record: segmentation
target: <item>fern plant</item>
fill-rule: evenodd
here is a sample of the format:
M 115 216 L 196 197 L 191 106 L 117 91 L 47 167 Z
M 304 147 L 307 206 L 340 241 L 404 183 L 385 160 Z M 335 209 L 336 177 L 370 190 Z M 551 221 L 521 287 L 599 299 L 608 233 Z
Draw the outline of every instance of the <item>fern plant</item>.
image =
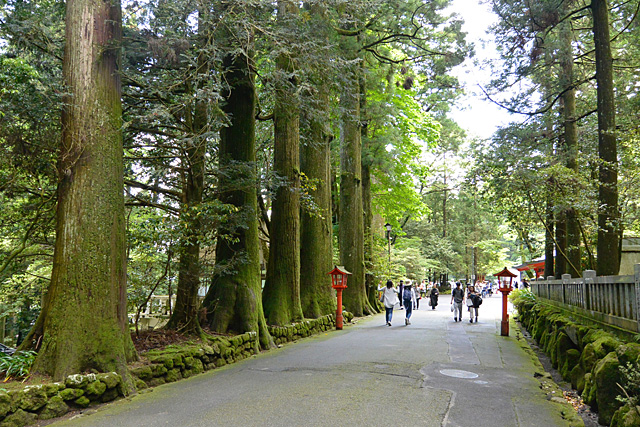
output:
M 4 374 L 5 377 L 4 382 L 14 379 L 26 379 L 29 375 L 30 370 L 37 354 L 35 351 L 21 351 L 15 353 L 12 355 L 0 354 L 0 374 Z

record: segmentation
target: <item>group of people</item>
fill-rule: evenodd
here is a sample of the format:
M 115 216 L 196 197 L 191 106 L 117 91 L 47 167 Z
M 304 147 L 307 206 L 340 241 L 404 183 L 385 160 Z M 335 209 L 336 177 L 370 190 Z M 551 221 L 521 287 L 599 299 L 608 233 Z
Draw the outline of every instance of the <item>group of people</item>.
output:
M 419 309 L 419 303 L 422 297 L 426 292 L 426 286 L 424 282 L 420 285 L 415 285 L 409 281 L 406 283 L 401 280 L 397 289 L 393 286 L 393 281 L 388 280 L 385 287 L 377 289 L 382 292 L 380 301 L 383 303 L 386 313 L 386 322 L 387 326 L 391 326 L 393 311 L 396 304 L 400 304 L 400 309 L 405 309 L 405 325 L 411 325 L 410 319 L 413 309 Z M 438 304 L 439 291 L 434 283 L 428 292 L 429 304 L 434 310 Z
M 452 299 L 451 297 L 452 310 L 454 314 L 454 321 L 457 322 L 462 321 L 463 302 L 468 309 L 470 316 L 469 322 L 474 324 L 474 317 L 477 324 L 478 320 L 478 309 L 482 302 L 482 297 L 476 290 L 474 285 L 467 286 L 466 292 L 461 287 L 461 283 L 456 281 L 456 287 L 452 291 Z
M 424 288 L 424 284 L 416 286 L 409 282 L 400 281 L 398 288 L 395 288 L 392 281 L 388 280 L 385 287 L 381 287 L 377 290 L 382 291 L 380 299 L 384 306 L 386 314 L 385 318 L 387 326 L 391 326 L 393 311 L 396 304 L 400 304 L 400 309 L 405 309 L 405 325 L 411 325 L 410 319 L 413 309 L 418 309 L 420 300 L 424 294 L 428 295 L 430 307 L 434 310 L 438 303 L 439 292 L 436 284 L 432 284 L 427 292 Z M 461 287 L 461 283 L 457 282 L 455 287 L 452 291 L 451 304 L 451 308 L 454 313 L 454 322 L 462 322 L 462 315 L 463 303 L 470 313 L 470 323 L 478 322 L 478 309 L 482 302 L 482 295 L 476 291 L 473 285 L 467 286 L 466 291 Z

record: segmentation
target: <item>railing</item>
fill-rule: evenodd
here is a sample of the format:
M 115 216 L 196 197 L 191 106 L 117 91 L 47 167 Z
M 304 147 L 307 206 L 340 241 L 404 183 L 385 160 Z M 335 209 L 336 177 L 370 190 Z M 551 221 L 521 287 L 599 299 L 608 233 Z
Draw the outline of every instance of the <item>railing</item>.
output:
M 597 277 L 594 270 L 585 270 L 582 278 L 573 278 L 568 274 L 563 275 L 559 281 L 551 276 L 546 279 L 536 280 L 531 283 L 532 290 L 539 298 L 573 310 L 596 321 L 640 333 L 640 264 L 635 264 L 634 269 L 634 275 L 609 276 Z

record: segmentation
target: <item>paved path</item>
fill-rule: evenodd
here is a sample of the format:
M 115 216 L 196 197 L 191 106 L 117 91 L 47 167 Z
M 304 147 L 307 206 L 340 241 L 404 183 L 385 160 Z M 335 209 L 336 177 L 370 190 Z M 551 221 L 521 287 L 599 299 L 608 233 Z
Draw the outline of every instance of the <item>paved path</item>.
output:
M 467 317 L 462 323 L 454 323 L 448 303 L 450 297 L 443 296 L 437 311 L 424 306 L 413 314 L 411 326 L 404 326 L 404 311 L 394 310 L 393 326 L 386 327 L 383 314 L 362 320 L 344 330 L 316 336 L 217 370 L 171 384 L 160 386 L 148 392 L 106 406 L 96 413 L 57 423 L 56 426 L 103 426 L 107 427 L 180 426 L 463 426 L 473 427 L 492 426 L 569 426 L 560 414 L 569 407 L 548 400 L 533 372 L 540 371 L 518 341 L 512 328 L 511 337 L 500 337 L 500 297 L 487 298 L 480 309 L 480 323 L 469 324 Z

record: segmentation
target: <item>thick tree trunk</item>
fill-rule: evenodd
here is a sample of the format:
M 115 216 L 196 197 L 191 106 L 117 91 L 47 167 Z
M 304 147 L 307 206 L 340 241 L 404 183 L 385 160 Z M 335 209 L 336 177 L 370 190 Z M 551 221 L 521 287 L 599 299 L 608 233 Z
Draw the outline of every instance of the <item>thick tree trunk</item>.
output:
M 225 82 L 229 86 L 222 92 L 223 100 L 222 109 L 229 119 L 229 124 L 220 131 L 219 160 L 220 171 L 219 180 L 220 201 L 235 206 L 237 210 L 233 219 L 219 228 L 216 249 L 216 273 L 203 303 L 208 313 L 207 319 L 213 331 L 224 333 L 256 332 L 259 337 L 260 348 L 266 349 L 273 346 L 273 341 L 267 329 L 261 300 L 261 276 L 258 233 L 257 180 L 255 165 L 255 108 L 256 102 L 253 66 L 248 63 L 253 59 L 228 53 L 223 60 Z
M 619 215 L 617 177 L 617 147 L 615 123 L 615 110 L 612 61 L 610 41 L 608 5 L 606 0 L 591 0 L 591 6 L 593 19 L 596 67 L 599 155 L 599 194 L 598 198 L 600 209 L 598 213 L 597 275 L 616 275 L 619 271 Z
M 274 118 L 274 172 L 283 180 L 278 187 L 272 203 L 269 258 L 267 268 L 267 275 L 263 292 L 263 301 L 265 316 L 270 325 L 285 325 L 295 321 L 303 320 L 303 315 L 300 298 L 300 199 L 299 103 L 297 99 L 294 60 L 290 55 L 282 53 L 276 60 L 276 70 Z M 278 4 L 278 18 L 282 21 L 289 20 L 291 14 L 297 13 L 297 7 L 289 1 L 280 0 Z
M 560 63 L 562 70 L 560 74 L 561 88 L 565 91 L 562 97 L 564 130 L 564 138 L 566 158 L 566 166 L 578 174 L 578 142 L 576 114 L 575 92 L 573 78 L 573 54 L 571 20 L 566 20 L 560 24 L 560 36 L 561 40 L 560 55 Z M 577 212 L 573 206 L 565 211 L 566 220 L 567 249 L 567 272 L 573 277 L 581 277 L 581 238 Z M 565 3 L 563 16 L 570 11 L 567 2 Z M 568 198 L 574 201 L 577 196 Z
M 379 312 L 377 308 L 380 304 L 377 297 L 377 288 L 375 285 L 375 278 L 373 274 L 373 248 L 374 246 L 372 228 L 373 215 L 372 206 L 371 179 L 371 164 L 369 152 L 368 126 L 362 124 L 361 129 L 361 137 L 364 142 L 361 162 L 362 166 L 362 191 L 363 213 L 363 240 L 365 279 L 365 291 L 367 299 L 364 309 L 366 314 L 371 314 Z M 367 116 L 366 109 L 367 105 L 366 98 L 366 81 L 364 69 L 361 68 L 359 75 L 360 109 L 360 114 L 362 118 Z
M 342 115 L 341 119 L 340 188 L 339 229 L 339 244 L 341 264 L 353 274 L 348 281 L 348 286 L 343 292 L 343 301 L 345 308 L 356 316 L 363 316 L 367 302 L 365 287 L 363 207 L 362 200 L 361 152 L 360 107 L 359 79 L 357 74 L 359 67 L 355 66 L 350 69 L 345 70 L 345 83 L 340 100 Z M 349 60 L 356 60 L 354 38 L 342 37 L 343 49 Z
M 200 335 L 202 331 L 199 320 L 199 308 L 198 293 L 200 285 L 200 241 L 199 236 L 203 234 L 203 227 L 199 210 L 203 198 L 205 167 L 206 139 L 205 135 L 208 125 L 208 102 L 201 97 L 197 97 L 192 111 L 187 111 L 187 122 L 190 128 L 190 137 L 187 143 L 186 152 L 186 158 L 183 164 L 184 174 L 181 213 L 181 222 L 185 225 L 179 249 L 179 266 L 178 283 L 176 293 L 176 304 L 166 328 L 178 330 L 182 333 Z M 198 57 L 198 65 L 197 76 L 192 81 L 191 91 L 196 92 L 209 76 L 206 56 L 203 50 Z M 201 16 L 199 20 L 199 27 L 203 32 L 208 28 Z M 202 34 L 202 40 L 208 40 L 207 34 Z
M 63 134 L 60 154 L 56 238 L 51 282 L 39 321 L 25 346 L 40 348 L 32 371 L 51 375 L 54 380 L 62 380 L 65 376 L 93 369 L 104 372 L 115 371 L 123 375 L 130 390 L 131 386 L 125 363 L 136 358 L 128 328 L 126 297 L 126 254 L 123 185 L 123 154 L 121 128 L 121 86 L 118 72 L 120 55 L 121 29 L 121 11 L 119 1 L 90 0 L 67 0 L 66 44 L 63 62 L 63 77 L 70 95 L 65 99 L 62 121 Z
M 336 300 L 331 284 L 331 277 L 327 274 L 332 268 L 333 253 L 332 244 L 331 182 L 330 168 L 331 164 L 330 153 L 330 138 L 327 134 L 326 122 L 316 117 L 307 117 L 306 123 L 309 123 L 309 136 L 307 142 L 301 147 L 301 170 L 316 187 L 308 192 L 315 202 L 318 212 L 311 212 L 301 209 L 301 237 L 300 254 L 301 274 L 300 281 L 301 303 L 304 316 L 308 318 L 317 318 L 323 315 L 334 313 L 336 306 Z M 321 95 L 321 107 L 328 106 L 328 98 Z

